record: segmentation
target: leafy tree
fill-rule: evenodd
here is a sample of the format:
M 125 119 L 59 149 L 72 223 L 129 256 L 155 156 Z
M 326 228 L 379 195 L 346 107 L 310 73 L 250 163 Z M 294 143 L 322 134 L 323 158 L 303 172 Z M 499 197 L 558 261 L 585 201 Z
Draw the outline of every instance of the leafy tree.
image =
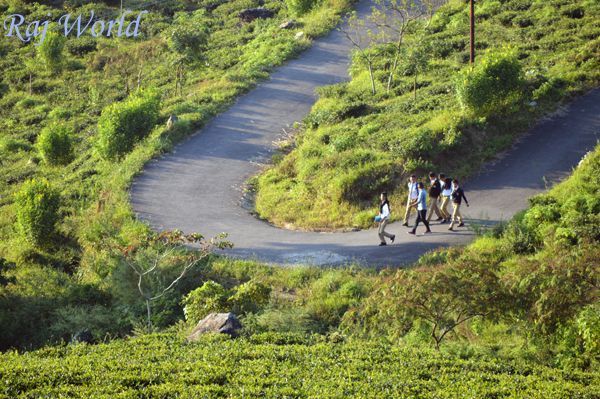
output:
M 175 66 L 176 80 L 175 78 L 176 89 L 182 90 L 185 77 L 185 66 L 195 63 L 204 59 L 204 54 L 209 36 L 209 30 L 204 11 L 200 10 L 190 14 L 186 13 L 179 13 L 175 18 L 171 30 L 169 31 L 167 40 L 169 48 L 174 55 L 173 60 Z
M 554 333 L 562 324 L 575 316 L 577 312 L 585 306 L 594 303 L 597 299 L 597 289 L 600 277 L 598 270 L 598 261 L 600 254 L 600 247 L 595 245 L 585 247 L 580 253 L 573 254 L 563 250 L 544 252 L 536 258 L 530 259 L 522 259 L 511 267 L 512 272 L 507 277 L 505 283 L 512 299 L 509 311 L 517 320 L 526 320 L 533 331 L 542 336 L 547 336 Z
M 27 241 L 36 246 L 43 246 L 50 243 L 55 232 L 55 226 L 59 219 L 58 209 L 60 204 L 60 196 L 57 190 L 51 186 L 47 180 L 43 179 L 33 179 L 24 183 L 20 190 L 15 195 L 16 214 L 17 218 L 16 224 L 18 230 Z
M 144 91 L 138 91 L 121 103 L 115 103 L 108 106 L 103 110 L 98 122 L 98 134 L 97 149 L 102 156 L 107 159 L 116 159 L 132 149 L 136 142 L 148 135 L 158 120 L 160 107 L 160 98 L 158 94 L 155 90 L 148 90 Z
M 215 249 L 223 249 L 231 247 L 231 243 L 225 240 L 227 234 L 221 234 L 209 240 L 197 233 L 185 234 L 178 230 L 174 230 L 151 235 L 130 246 L 116 248 L 121 258 L 137 276 L 137 289 L 146 306 L 148 332 L 152 330 L 152 303 L 162 298 L 174 288 L 191 270 L 197 266 Z M 198 249 L 189 249 L 190 245 L 198 246 Z M 169 275 L 175 273 L 175 277 L 171 279 Z M 166 278 L 171 283 L 165 283 Z
M 55 123 L 43 129 L 38 137 L 36 145 L 42 159 L 47 163 L 51 165 L 67 165 L 73 158 L 73 151 L 72 136 L 70 130 L 64 125 Z
M 61 70 L 63 62 L 63 51 L 65 44 L 66 38 L 58 33 L 53 31 L 49 31 L 44 40 L 37 48 L 37 53 L 39 58 L 47 70 L 51 71 L 53 74 Z
M 376 89 L 374 71 L 374 65 L 377 58 L 378 52 L 370 47 L 377 42 L 380 37 L 374 30 L 369 27 L 364 19 L 359 19 L 355 11 L 353 12 L 347 22 L 347 26 L 340 29 L 341 31 L 352 44 L 359 59 L 366 64 L 369 74 L 372 94 L 376 95 Z
M 422 74 L 428 70 L 431 49 L 428 43 L 424 40 L 418 40 L 412 43 L 406 54 L 405 65 L 405 73 L 413 76 L 414 79 L 413 84 L 413 94 L 415 101 L 417 96 L 417 86 L 419 74 Z
M 461 259 L 454 262 L 432 267 L 398 271 L 392 279 L 383 282 L 361 307 L 345 315 L 343 324 L 359 330 L 370 331 L 384 326 L 382 332 L 389 332 L 391 323 L 399 336 L 407 333 L 417 320 L 423 320 L 430 325 L 430 335 L 438 350 L 445 337 L 463 323 L 476 317 L 495 317 L 505 305 L 507 297 L 494 266 L 480 259 Z

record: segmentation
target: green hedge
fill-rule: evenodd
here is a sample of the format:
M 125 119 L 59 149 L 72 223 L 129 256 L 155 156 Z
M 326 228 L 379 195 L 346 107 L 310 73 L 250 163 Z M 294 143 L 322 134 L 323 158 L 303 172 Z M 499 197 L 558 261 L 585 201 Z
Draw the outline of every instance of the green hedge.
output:
M 377 341 L 356 341 L 344 342 L 343 338 L 305 337 L 291 335 L 289 341 L 285 336 L 269 334 L 257 343 L 244 339 L 231 340 L 221 336 L 205 336 L 198 344 L 185 344 L 183 340 L 172 335 L 155 335 L 98 345 L 75 345 L 52 347 L 24 354 L 11 352 L 0 355 L 0 397 L 13 399 L 50 397 L 89 398 L 358 398 L 535 398 L 541 399 L 564 398 L 597 398 L 600 393 L 600 384 L 596 373 L 564 372 L 555 369 L 514 362 L 501 363 L 489 358 L 461 358 L 427 350 L 411 349 Z
M 55 226 L 59 219 L 58 210 L 60 202 L 60 196 L 56 189 L 54 189 L 46 179 L 33 179 L 24 183 L 20 190 L 15 196 L 16 214 L 17 218 L 16 225 L 18 230 L 25 239 L 32 244 L 38 246 L 42 246 L 51 242 L 55 232 Z
M 123 102 L 111 104 L 103 110 L 98 122 L 98 134 L 97 149 L 103 158 L 115 160 L 130 151 L 137 142 L 147 136 L 156 124 L 159 116 L 160 106 L 160 98 L 157 92 L 153 90 L 140 91 L 132 95 Z
M 73 144 L 72 135 L 70 131 L 66 126 L 58 124 L 53 124 L 43 129 L 38 137 L 36 145 L 42 159 L 47 163 L 51 165 L 67 165 L 73 158 Z

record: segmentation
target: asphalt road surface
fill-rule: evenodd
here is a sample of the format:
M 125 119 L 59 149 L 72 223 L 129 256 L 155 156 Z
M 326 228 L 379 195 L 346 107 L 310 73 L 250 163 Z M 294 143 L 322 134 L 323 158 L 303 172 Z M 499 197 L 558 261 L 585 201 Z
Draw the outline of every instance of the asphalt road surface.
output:
M 186 232 L 199 232 L 208 237 L 227 232 L 234 248 L 227 251 L 228 255 L 280 264 L 340 265 L 353 262 L 375 266 L 396 266 L 414 261 L 425 252 L 438 247 L 467 243 L 475 237 L 472 229 L 462 228 L 455 232 L 449 232 L 446 225 L 432 224 L 433 235 L 423 235 L 424 228 L 420 226 L 416 237 L 406 234 L 407 229 L 398 223 L 390 224 L 387 231 L 397 235 L 395 244 L 380 248 L 376 229 L 341 233 L 321 233 L 284 230 L 257 219 L 242 206 L 244 182 L 259 171 L 260 164 L 268 161 L 274 149 L 273 143 L 282 135 L 284 129 L 303 118 L 316 100 L 315 88 L 347 80 L 351 45 L 341 32 L 337 30 L 318 40 L 297 58 L 274 70 L 270 78 L 239 98 L 237 102 L 188 139 L 176 146 L 173 152 L 148 163 L 131 187 L 131 202 L 136 215 L 157 230 L 180 229 Z M 569 174 L 585 153 L 593 148 L 600 137 L 600 88 L 577 99 L 555 116 L 539 123 L 497 162 L 489 165 L 463 185 L 471 206 L 461 208 L 468 225 L 489 224 L 508 219 L 527 206 L 527 198 L 542 191 Z M 370 12 L 370 2 L 364 1 L 357 5 L 357 13 L 363 17 Z

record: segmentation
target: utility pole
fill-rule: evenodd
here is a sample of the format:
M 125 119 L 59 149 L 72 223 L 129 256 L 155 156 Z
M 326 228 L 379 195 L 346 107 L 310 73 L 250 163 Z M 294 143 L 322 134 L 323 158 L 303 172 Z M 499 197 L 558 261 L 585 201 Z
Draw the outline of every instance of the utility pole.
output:
M 475 27 L 474 4 L 474 0 L 470 0 L 470 64 L 473 65 L 475 60 Z

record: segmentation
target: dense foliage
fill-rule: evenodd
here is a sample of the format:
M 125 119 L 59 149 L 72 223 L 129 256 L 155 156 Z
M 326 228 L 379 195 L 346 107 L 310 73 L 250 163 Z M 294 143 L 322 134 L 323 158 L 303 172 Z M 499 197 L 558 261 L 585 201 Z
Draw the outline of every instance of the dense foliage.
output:
M 77 345 L 47 348 L 24 354 L 13 352 L 0 355 L 0 397 L 13 399 L 39 397 L 106 398 L 160 398 L 173 397 L 204 398 L 255 397 L 272 398 L 337 398 L 360 397 L 403 398 L 572 398 L 591 399 L 600 396 L 600 381 L 597 374 L 582 372 L 564 372 L 523 362 L 499 362 L 486 357 L 467 358 L 398 346 L 380 341 L 344 341 L 342 337 L 306 337 L 302 335 L 260 334 L 247 339 L 230 340 L 224 337 L 206 337 L 198 343 L 186 344 L 176 335 L 161 334 L 93 346 Z
M 271 168 L 254 180 L 256 192 L 256 210 L 260 216 L 278 225 L 318 229 L 363 228 L 371 225 L 374 206 L 381 190 L 390 193 L 393 209 L 401 209 L 404 202 L 405 178 L 412 173 L 424 174 L 433 169 L 461 179 L 476 171 L 482 163 L 510 145 L 518 135 L 539 117 L 554 109 L 563 100 L 597 86 L 600 81 L 600 6 L 597 1 L 529 0 L 484 0 L 476 2 L 476 58 L 474 67 L 469 66 L 469 7 L 466 1 L 451 0 L 430 18 L 425 14 L 421 20 L 401 24 L 407 19 L 397 15 L 391 28 L 403 33 L 373 38 L 371 47 L 357 49 L 351 69 L 351 81 L 319 89 L 320 98 L 304 121 L 296 137 L 284 143 Z M 404 10 L 411 1 L 393 0 L 385 4 Z M 390 19 L 376 17 L 377 23 L 390 25 Z

